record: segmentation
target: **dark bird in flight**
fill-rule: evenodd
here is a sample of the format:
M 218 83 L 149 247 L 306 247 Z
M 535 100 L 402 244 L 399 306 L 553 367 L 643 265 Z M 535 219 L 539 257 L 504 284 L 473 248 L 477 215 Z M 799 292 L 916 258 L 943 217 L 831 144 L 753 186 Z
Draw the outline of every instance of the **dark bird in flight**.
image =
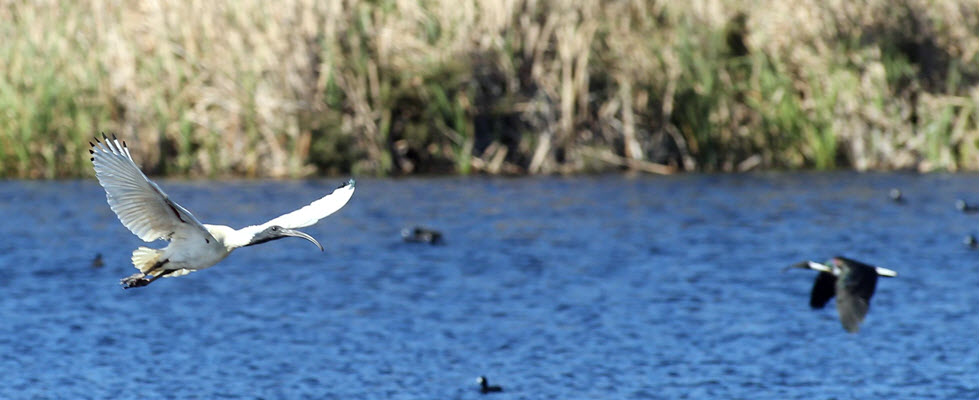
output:
M 836 303 L 840 320 L 845 330 L 852 333 L 857 332 L 861 323 L 869 310 L 870 301 L 874 293 L 879 276 L 886 277 L 897 277 L 897 272 L 886 268 L 878 267 L 837 255 L 825 264 L 809 261 L 801 262 L 786 268 L 799 268 L 816 270 L 820 272 L 815 281 L 811 293 L 810 306 L 815 309 L 822 308 L 832 297 L 837 296 Z

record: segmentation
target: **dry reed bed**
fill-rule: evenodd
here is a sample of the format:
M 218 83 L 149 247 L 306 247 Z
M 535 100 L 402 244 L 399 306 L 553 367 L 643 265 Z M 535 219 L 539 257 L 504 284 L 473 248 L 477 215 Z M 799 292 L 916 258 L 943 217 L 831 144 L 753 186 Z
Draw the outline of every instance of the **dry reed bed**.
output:
M 83 0 L 75 2 L 0 2 L 0 177 L 53 177 L 90 175 L 86 145 L 95 132 L 112 131 L 127 139 L 151 173 L 202 176 L 305 176 L 313 174 L 397 174 L 419 172 L 560 173 L 629 168 L 658 173 L 680 170 L 745 170 L 755 168 L 827 168 L 949 170 L 978 168 L 977 3 L 972 1 L 872 0 L 859 4 L 843 0 L 802 2 L 714 0 L 688 2 L 568 0 L 418 1 L 397 0 L 188 2 Z

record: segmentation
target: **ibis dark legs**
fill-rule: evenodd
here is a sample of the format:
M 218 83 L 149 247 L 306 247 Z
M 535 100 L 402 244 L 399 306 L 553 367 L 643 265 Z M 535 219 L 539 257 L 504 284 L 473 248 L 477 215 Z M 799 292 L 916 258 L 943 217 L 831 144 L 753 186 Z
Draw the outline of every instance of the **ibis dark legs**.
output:
M 177 269 L 162 269 L 163 265 L 169 262 L 169 260 L 164 260 L 156 263 L 155 265 L 144 272 L 140 272 L 124 278 L 120 281 L 124 288 L 126 289 L 146 286 L 158 279 L 177 271 Z M 146 277 L 151 276 L 151 279 Z
M 149 284 L 150 280 L 145 277 L 148 275 L 141 273 L 136 273 L 128 277 L 121 279 L 120 283 L 123 285 L 124 289 L 126 289 L 145 286 Z
M 158 279 L 177 271 L 176 269 L 167 269 L 169 270 L 164 270 L 154 275 L 139 273 L 134 274 L 121 280 L 124 289 L 146 286 Z M 151 276 L 150 279 L 146 277 Z

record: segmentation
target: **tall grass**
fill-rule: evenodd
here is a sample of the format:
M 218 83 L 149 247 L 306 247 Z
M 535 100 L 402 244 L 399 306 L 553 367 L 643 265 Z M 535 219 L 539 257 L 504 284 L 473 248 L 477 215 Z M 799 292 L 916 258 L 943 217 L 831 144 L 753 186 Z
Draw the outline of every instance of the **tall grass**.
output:
M 910 0 L 763 2 L 704 0 L 692 2 L 568 0 L 344 0 L 287 0 L 274 5 L 258 1 L 129 2 L 86 0 L 74 2 L 3 2 L 0 9 L 0 176 L 42 178 L 91 175 L 86 146 L 95 133 L 109 130 L 125 137 L 149 173 L 200 176 L 305 176 L 320 174 L 488 173 L 492 174 L 563 173 L 627 168 L 658 173 L 687 170 L 732 171 L 765 168 L 976 170 L 978 161 L 978 7 L 975 2 Z

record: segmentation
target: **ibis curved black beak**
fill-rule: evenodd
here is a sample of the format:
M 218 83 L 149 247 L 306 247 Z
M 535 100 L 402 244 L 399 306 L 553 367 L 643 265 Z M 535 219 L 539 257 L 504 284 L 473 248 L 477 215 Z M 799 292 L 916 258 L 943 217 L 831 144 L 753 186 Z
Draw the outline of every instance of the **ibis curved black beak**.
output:
M 307 240 L 311 242 L 317 246 L 322 252 L 325 249 L 311 236 L 303 232 L 296 230 L 282 228 L 279 233 L 284 236 L 290 236 L 302 238 Z

